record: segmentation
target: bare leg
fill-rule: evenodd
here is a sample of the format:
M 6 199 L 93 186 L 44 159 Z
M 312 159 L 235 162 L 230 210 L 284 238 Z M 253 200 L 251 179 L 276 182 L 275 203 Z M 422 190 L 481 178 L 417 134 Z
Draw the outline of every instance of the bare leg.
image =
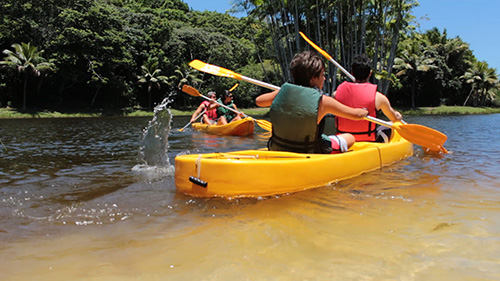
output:
M 240 115 L 237 115 L 237 116 L 233 118 L 230 122 L 237 121 L 237 120 L 241 120 L 242 119 Z
M 214 123 L 205 113 L 202 118 L 203 118 L 203 123 L 208 124 L 212 124 Z
M 221 116 L 218 120 L 217 124 L 222 125 L 224 125 L 228 123 L 226 118 L 224 117 L 226 116 Z
M 355 142 L 355 138 L 352 134 L 348 133 L 344 133 L 342 134 L 336 135 L 343 138 L 346 140 L 348 148 L 350 148 Z

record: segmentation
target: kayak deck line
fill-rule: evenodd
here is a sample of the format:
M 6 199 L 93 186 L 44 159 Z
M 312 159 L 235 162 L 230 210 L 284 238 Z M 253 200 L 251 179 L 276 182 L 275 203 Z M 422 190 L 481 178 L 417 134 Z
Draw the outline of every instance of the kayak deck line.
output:
M 175 182 L 177 191 L 195 197 L 222 197 L 226 198 L 257 197 L 263 197 L 294 193 L 313 188 L 330 185 L 345 179 L 354 177 L 366 172 L 375 170 L 401 160 L 413 154 L 413 144 L 407 141 L 395 131 L 389 143 L 357 142 L 350 148 L 349 152 L 336 154 L 307 154 L 260 149 L 228 152 L 223 153 L 219 152 L 200 154 L 188 154 L 177 156 L 175 160 Z
M 270 160 L 274 158 L 279 159 L 285 159 L 283 158 L 290 159 L 296 158 L 299 159 L 308 159 L 312 156 L 308 155 L 303 155 L 299 154 L 295 155 L 271 155 L 255 154 L 247 153 L 249 154 L 234 153 L 228 152 L 230 153 L 225 153 L 215 152 L 216 156 L 206 156 L 201 159 L 220 159 L 224 158 L 231 159 L 252 159 L 257 160 L 261 159 Z M 261 151 L 265 151 L 267 150 L 263 150 Z

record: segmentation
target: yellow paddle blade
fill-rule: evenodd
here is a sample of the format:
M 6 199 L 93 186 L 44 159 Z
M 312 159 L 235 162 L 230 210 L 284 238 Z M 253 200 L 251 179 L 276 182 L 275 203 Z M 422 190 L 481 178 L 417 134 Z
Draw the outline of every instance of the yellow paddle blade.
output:
M 436 152 L 440 151 L 446 153 L 446 150 L 443 146 L 447 139 L 446 135 L 438 131 L 428 127 L 422 125 L 414 124 L 394 124 L 393 126 L 398 132 L 401 136 L 410 142 L 421 146 L 426 149 Z
M 258 119 L 254 119 L 254 120 L 257 124 L 258 125 L 263 129 L 269 132 L 273 131 L 272 130 L 272 123 L 266 120 Z
M 229 89 L 229 92 L 231 92 L 239 86 L 239 83 L 236 83 L 234 86 Z
M 353 81 L 355 81 L 355 77 L 350 73 L 343 67 L 337 62 L 334 60 L 332 56 L 331 56 L 325 51 L 318 46 L 307 37 L 304 33 L 300 32 L 299 31 L 300 34 L 306 42 L 307 42 L 314 48 L 319 52 L 328 60 L 331 62 L 344 73 L 347 77 Z
M 193 87 L 186 84 L 184 84 L 182 88 L 182 91 L 192 96 L 193 96 L 197 97 L 202 96 L 200 92 Z
M 303 38 L 306 42 L 307 42 L 314 48 L 323 55 L 326 59 L 331 60 L 332 60 L 332 57 L 325 51 L 318 46 L 313 42 L 303 33 L 299 31 L 299 33 Z
M 242 76 L 239 74 L 227 69 L 217 66 L 206 63 L 199 60 L 194 60 L 189 63 L 189 66 L 200 71 L 204 72 L 218 76 L 234 78 L 238 80 L 242 80 Z

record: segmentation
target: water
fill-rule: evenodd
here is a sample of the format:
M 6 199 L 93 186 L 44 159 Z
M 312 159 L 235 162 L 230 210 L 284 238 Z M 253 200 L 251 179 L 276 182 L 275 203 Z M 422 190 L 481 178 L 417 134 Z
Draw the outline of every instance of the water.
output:
M 248 149 L 265 146 L 267 134 L 258 128 L 255 136 L 243 138 L 214 136 L 188 130 L 178 132 L 190 119 L 174 116 L 171 131 L 165 131 L 164 122 L 170 122 L 169 115 L 155 121 L 150 118 L 111 118 L 0 120 L 0 162 L 0 280 L 454 280 L 500 280 L 500 180 L 498 173 L 500 166 L 500 114 L 465 116 L 431 116 L 406 118 L 406 122 L 422 124 L 443 131 L 449 138 L 445 147 L 453 153 L 443 157 L 423 154 L 417 146 L 414 156 L 387 167 L 332 185 L 284 196 L 262 199 L 242 199 L 229 201 L 222 199 L 197 199 L 176 193 L 173 177 L 175 156 L 179 154 Z M 144 130 L 149 126 L 155 128 L 150 142 L 144 143 Z

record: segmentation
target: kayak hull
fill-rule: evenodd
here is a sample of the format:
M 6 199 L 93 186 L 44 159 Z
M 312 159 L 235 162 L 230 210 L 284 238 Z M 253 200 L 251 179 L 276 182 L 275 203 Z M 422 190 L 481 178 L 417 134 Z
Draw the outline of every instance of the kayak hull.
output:
M 247 117 L 224 125 L 211 125 L 198 122 L 192 124 L 192 128 L 195 130 L 218 135 L 244 136 L 253 135 L 255 127 L 254 121 L 251 117 Z
M 349 152 L 338 154 L 306 154 L 263 150 L 249 150 L 224 153 L 214 153 L 183 155 L 175 157 L 175 180 L 177 191 L 195 197 L 224 197 L 229 198 L 269 196 L 297 192 L 334 183 L 349 178 L 389 165 L 413 154 L 413 145 L 394 132 L 390 143 L 359 142 L 355 143 Z

